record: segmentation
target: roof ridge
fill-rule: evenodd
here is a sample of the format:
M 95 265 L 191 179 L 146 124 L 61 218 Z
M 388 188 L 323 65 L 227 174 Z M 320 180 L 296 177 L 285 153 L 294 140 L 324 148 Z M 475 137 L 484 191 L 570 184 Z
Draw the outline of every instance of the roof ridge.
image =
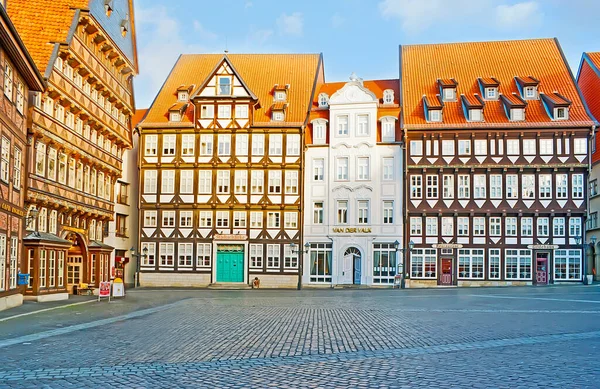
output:
M 556 38 L 525 38 L 523 39 L 514 39 L 494 40 L 472 41 L 450 42 L 423 43 L 403 45 L 399 45 L 403 48 L 408 47 L 408 48 L 415 47 L 429 46 L 450 45 L 472 44 L 476 44 L 503 43 L 524 42 L 543 41 L 550 41 Z

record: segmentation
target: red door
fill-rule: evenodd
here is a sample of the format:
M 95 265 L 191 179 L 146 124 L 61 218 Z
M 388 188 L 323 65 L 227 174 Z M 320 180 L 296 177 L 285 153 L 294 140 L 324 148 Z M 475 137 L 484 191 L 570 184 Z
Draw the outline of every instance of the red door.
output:
M 549 253 L 537 253 L 536 258 L 536 285 L 547 285 L 548 281 L 548 261 Z
M 452 266 L 452 259 L 448 258 L 442 258 L 441 261 L 441 266 L 440 285 L 452 285 L 452 273 L 453 275 Z

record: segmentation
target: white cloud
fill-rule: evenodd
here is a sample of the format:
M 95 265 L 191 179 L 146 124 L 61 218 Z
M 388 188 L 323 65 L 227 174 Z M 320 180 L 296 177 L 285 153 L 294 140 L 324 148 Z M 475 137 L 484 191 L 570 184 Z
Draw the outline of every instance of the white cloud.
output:
M 278 18 L 276 22 L 280 32 L 283 34 L 299 36 L 303 34 L 303 14 L 299 12 L 295 12 L 290 15 L 284 13 Z
M 162 5 L 149 8 L 137 8 L 136 13 L 136 24 L 138 36 L 144 35 L 144 44 L 138 45 L 138 58 L 140 66 L 140 75 L 135 79 L 136 91 L 136 106 L 141 107 L 148 107 L 158 92 L 180 54 L 185 53 L 198 53 L 207 51 L 205 47 L 192 43 L 187 43 L 184 38 L 185 26 L 169 14 L 168 9 Z
M 261 46 L 265 44 L 270 38 L 274 34 L 273 30 L 269 29 L 256 29 L 253 27 L 251 27 L 249 35 L 247 37 L 248 43 L 251 45 L 255 44 Z
M 501 28 L 508 29 L 516 27 L 523 28 L 535 26 L 540 24 L 543 18 L 543 14 L 538 3 L 533 1 L 514 4 L 515 5 L 500 5 L 496 7 L 496 18 L 497 26 Z
M 345 20 L 343 16 L 342 17 L 339 13 L 335 13 L 332 17 L 331 20 L 331 24 L 333 28 L 337 28 L 341 27 L 344 23 Z
M 244 7 L 246 9 L 251 8 L 253 5 L 252 1 L 246 1 Z
M 194 30 L 195 32 L 195 36 L 201 40 L 213 40 L 217 39 L 218 35 L 206 29 L 198 20 L 194 20 L 193 23 Z

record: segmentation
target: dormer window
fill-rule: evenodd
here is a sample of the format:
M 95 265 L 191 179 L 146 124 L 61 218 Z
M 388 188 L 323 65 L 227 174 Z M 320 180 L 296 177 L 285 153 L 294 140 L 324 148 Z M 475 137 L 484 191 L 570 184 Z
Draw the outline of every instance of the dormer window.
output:
M 218 95 L 231 95 L 231 78 L 229 77 L 218 77 Z
M 496 100 L 498 95 L 498 93 L 497 88 L 493 87 L 487 87 L 489 88 L 485 88 L 485 98 L 488 100 Z
M 486 102 L 481 98 L 479 94 L 475 93 L 474 95 L 469 95 L 469 96 L 462 94 L 461 96 L 461 100 L 463 108 L 463 112 L 466 118 L 470 122 L 478 122 L 483 121 L 483 109 Z
M 187 102 L 189 97 L 189 95 L 187 91 L 182 91 L 178 92 L 178 101 L 183 102 Z
M 456 98 L 456 90 L 453 88 L 444 88 L 443 91 L 443 97 L 444 101 L 454 101 Z
M 524 121 L 525 119 L 525 112 L 524 108 L 511 108 L 510 111 L 510 120 L 513 121 Z
M 566 107 L 559 107 L 554 109 L 554 116 L 555 120 L 567 120 L 568 118 L 568 108 Z
M 469 112 L 469 121 L 483 121 L 482 109 L 470 109 Z
M 442 117 L 441 110 L 430 110 L 429 112 L 429 116 L 428 121 L 433 122 L 440 122 L 442 121 Z
M 537 94 L 536 91 L 536 87 L 532 86 L 525 87 L 525 92 L 524 97 L 527 99 L 535 99 Z
M 181 120 L 181 116 L 179 112 L 171 112 L 169 117 L 169 121 L 174 122 L 180 122 Z
M 282 122 L 285 118 L 284 112 L 282 111 L 273 111 L 272 114 L 272 121 Z
M 546 109 L 546 111 L 552 119 L 557 121 L 562 120 L 568 120 L 568 114 L 569 108 L 572 103 L 569 99 L 557 92 L 555 92 L 548 94 L 540 94 L 543 104 Z
M 274 99 L 276 101 L 286 101 L 287 97 L 287 94 L 285 90 L 277 90 L 276 92 L 275 90 Z
M 329 104 L 329 96 L 325 93 L 321 93 L 320 95 L 319 93 L 318 104 L 319 108 L 327 108 Z
M 383 99 L 383 103 L 386 104 L 393 104 L 394 100 L 394 92 L 392 89 L 388 89 L 384 91 Z
M 440 89 L 440 93 L 442 97 L 442 101 L 446 102 L 449 101 L 456 101 L 457 97 L 456 90 L 458 84 L 456 80 L 452 79 L 438 79 L 438 85 Z
M 526 100 L 537 100 L 539 96 L 538 95 L 538 88 L 540 81 L 532 76 L 525 77 L 515 77 L 515 81 L 521 93 L 522 98 Z

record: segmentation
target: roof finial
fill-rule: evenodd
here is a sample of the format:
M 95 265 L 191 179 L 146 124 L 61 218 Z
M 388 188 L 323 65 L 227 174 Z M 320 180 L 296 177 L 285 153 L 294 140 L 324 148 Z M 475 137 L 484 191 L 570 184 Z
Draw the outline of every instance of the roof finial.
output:
M 224 52 L 226 56 L 229 52 L 228 48 L 227 35 L 225 38 L 225 48 Z

